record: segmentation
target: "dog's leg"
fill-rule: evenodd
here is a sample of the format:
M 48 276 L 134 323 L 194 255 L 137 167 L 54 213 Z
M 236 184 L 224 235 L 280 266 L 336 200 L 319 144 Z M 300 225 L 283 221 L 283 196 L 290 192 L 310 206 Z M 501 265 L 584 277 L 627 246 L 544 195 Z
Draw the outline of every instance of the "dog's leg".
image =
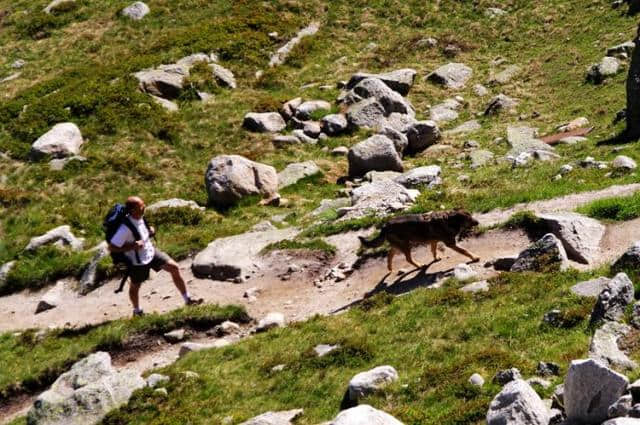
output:
M 430 243 L 432 255 L 433 255 L 433 261 L 436 262 L 440 261 L 440 258 L 438 258 L 437 251 L 437 241 L 431 241 Z
M 448 247 L 454 250 L 459 253 L 468 257 L 474 262 L 480 261 L 480 257 L 461 247 L 460 247 L 455 244 L 447 244 Z
M 403 252 L 407 261 L 415 267 L 418 268 L 422 268 L 423 266 L 424 265 L 415 262 L 412 258 L 411 252 L 411 248 L 409 247 L 405 247 L 403 250 Z
M 391 272 L 392 270 L 393 256 L 394 258 L 395 252 L 395 248 L 392 246 L 391 245 L 387 258 L 387 266 L 389 271 Z

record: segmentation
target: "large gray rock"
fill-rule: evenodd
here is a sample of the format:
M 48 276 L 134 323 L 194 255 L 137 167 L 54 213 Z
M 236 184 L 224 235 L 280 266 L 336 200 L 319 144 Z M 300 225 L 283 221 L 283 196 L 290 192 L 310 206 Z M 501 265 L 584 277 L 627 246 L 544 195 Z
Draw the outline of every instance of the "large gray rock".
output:
M 285 318 L 283 314 L 278 312 L 271 312 L 261 319 L 257 325 L 255 329 L 256 332 L 261 332 L 266 331 L 273 328 L 281 327 L 285 326 Z
M 146 207 L 146 212 L 153 212 L 164 209 L 183 208 L 193 209 L 195 210 L 204 211 L 206 207 L 201 207 L 194 201 L 190 200 L 186 200 L 178 198 L 169 199 L 158 201 Z
M 636 241 L 621 257 L 616 260 L 612 266 L 612 270 L 616 271 L 629 270 L 638 270 L 640 267 L 640 241 Z
M 422 121 L 416 122 L 408 128 L 407 137 L 409 144 L 407 148 L 407 152 L 413 154 L 421 152 L 438 141 L 441 136 L 440 131 L 437 125 L 434 121 L 428 120 L 426 121 Z
M 602 326 L 596 330 L 592 338 L 589 350 L 589 358 L 600 361 L 602 364 L 619 369 L 626 369 L 631 370 L 636 368 L 637 364 L 629 358 L 624 352 L 619 349 L 618 340 L 631 332 L 631 327 L 622 323 L 612 322 L 607 322 Z
M 397 131 L 403 133 L 407 133 L 411 127 L 415 125 L 418 121 L 413 116 L 405 114 L 393 113 L 386 117 L 385 125 L 392 128 Z
M 0 266 L 0 287 L 6 283 L 9 274 L 11 270 L 15 265 L 17 261 L 10 261 L 6 263 L 5 263 Z
M 471 161 L 470 167 L 473 169 L 477 169 L 486 165 L 493 160 L 495 155 L 491 151 L 482 149 L 476 149 L 469 153 L 469 157 Z
M 44 157 L 61 158 L 79 154 L 80 148 L 84 142 L 83 138 L 79 129 L 74 123 L 58 123 L 47 132 L 38 138 L 31 146 L 31 155 L 36 159 L 40 159 Z
M 294 409 L 294 410 L 274 412 L 270 411 L 243 422 L 238 425 L 289 425 L 293 424 L 293 421 L 303 413 L 303 409 Z
M 634 291 L 633 284 L 625 273 L 619 273 L 609 281 L 603 290 L 599 295 L 593 310 L 591 317 L 591 324 L 601 320 L 616 321 L 620 320 L 623 316 L 626 308 L 633 300 L 634 296 Z
M 407 95 L 413 85 L 416 73 L 415 70 L 407 68 L 381 74 L 358 73 L 353 75 L 347 84 L 347 89 L 351 89 L 357 85 L 361 81 L 368 78 L 375 78 L 380 80 L 393 90 L 403 96 Z
M 360 405 L 340 412 L 332 421 L 325 425 L 402 425 L 402 423 L 392 416 L 382 411 L 376 409 L 368 405 Z
M 545 404 L 527 382 L 517 379 L 506 384 L 500 392 L 496 396 L 490 404 L 486 419 L 488 425 L 548 425 L 549 421 L 549 412 Z
M 408 188 L 412 188 L 422 186 L 426 186 L 431 188 L 442 183 L 440 166 L 434 165 L 428 166 L 418 167 L 408 171 L 394 179 L 398 183 Z
M 518 104 L 518 101 L 510 97 L 503 94 L 499 94 L 490 100 L 485 108 L 484 115 L 495 115 L 503 111 L 510 112 L 514 112 Z
M 246 114 L 243 121 L 243 127 L 248 130 L 255 132 L 280 132 L 286 128 L 286 123 L 280 114 L 276 112 L 256 113 L 251 112 Z
M 550 233 L 545 235 L 540 239 L 521 252 L 515 262 L 511 267 L 510 271 L 514 272 L 531 271 L 544 271 L 556 269 L 562 270 L 567 267 L 567 256 L 562 244 L 553 234 Z
M 543 226 L 561 240 L 569 259 L 585 264 L 591 264 L 597 259 L 600 252 L 600 243 L 605 233 L 605 227 L 596 220 L 576 213 L 566 212 L 539 214 L 537 216 Z
M 580 423 L 600 423 L 608 419 L 608 409 L 626 390 L 629 383 L 627 378 L 592 359 L 576 360 L 571 362 L 564 384 L 564 406 L 568 421 Z
M 515 156 L 525 152 L 530 153 L 539 150 L 553 151 L 553 148 L 549 145 L 536 138 L 537 134 L 537 130 L 534 128 L 523 126 L 508 126 L 507 131 L 507 140 L 511 149 L 507 154 Z
M 633 170 L 637 168 L 637 164 L 634 160 L 627 156 L 622 155 L 618 155 L 612 162 L 612 167 L 615 169 Z
M 453 121 L 457 119 L 459 115 L 457 111 L 462 107 L 461 103 L 454 99 L 447 99 L 442 103 L 435 105 L 430 108 L 430 119 L 438 123 Z
M 74 7 L 76 3 L 76 0 L 54 0 L 48 4 L 43 10 L 45 13 L 50 14 L 58 12 L 64 12 L 64 11 Z
M 476 120 L 471 120 L 466 122 L 465 122 L 454 128 L 450 130 L 444 132 L 445 136 L 453 136 L 467 134 L 472 133 L 476 131 L 481 129 L 480 123 Z
M 82 275 L 79 281 L 77 289 L 81 295 L 85 295 L 97 288 L 100 284 L 97 273 L 99 264 L 103 258 L 109 255 L 108 245 L 105 240 L 92 249 L 96 252 L 90 261 L 85 267 Z
M 134 391 L 145 386 L 146 382 L 137 372 L 129 370 L 118 372 L 112 367 L 110 356 L 103 352 L 97 352 L 74 364 L 69 371 L 61 375 L 47 391 L 38 396 L 33 406 L 28 412 L 27 421 L 30 425 L 90 425 L 98 423 L 108 412 L 126 403 Z
M 505 69 L 498 73 L 494 75 L 489 79 L 488 84 L 495 85 L 499 85 L 506 84 L 512 80 L 516 76 L 520 73 L 522 69 L 516 65 L 508 65 Z
M 349 176 L 361 176 L 372 170 L 379 171 L 403 171 L 402 160 L 396 149 L 395 145 L 392 140 L 382 135 L 375 135 L 355 145 L 348 152 Z
M 374 129 L 380 127 L 386 123 L 385 116 L 385 108 L 374 98 L 369 98 L 356 103 L 352 105 L 347 109 L 346 116 L 348 122 L 351 127 L 356 128 Z
M 237 88 L 236 80 L 234 74 L 228 69 L 218 64 L 213 63 L 208 65 L 212 72 L 213 77 L 218 84 L 223 87 L 227 87 L 233 89 Z
M 38 314 L 51 309 L 55 308 L 59 305 L 63 298 L 65 290 L 65 281 L 58 281 L 55 286 L 47 291 L 43 296 L 38 303 L 36 307 L 35 314 Z
M 473 72 L 471 68 L 461 63 L 450 63 L 440 67 L 427 75 L 427 79 L 438 84 L 445 86 L 446 88 L 457 89 L 463 88 L 468 80 L 472 77 Z
M 179 97 L 183 93 L 185 79 L 189 76 L 190 65 L 186 64 L 172 64 L 170 65 L 161 65 L 153 69 L 147 69 L 134 73 L 134 77 L 138 79 L 139 83 L 139 89 L 144 92 L 152 95 L 167 99 L 174 99 Z
M 605 277 L 597 277 L 599 278 L 591 279 L 586 281 L 580 282 L 570 288 L 571 292 L 576 295 L 582 297 L 598 297 L 600 293 L 604 290 L 606 286 L 610 281 L 610 279 Z
M 343 208 L 337 212 L 343 214 L 342 219 L 351 219 L 363 217 L 368 215 L 385 216 L 391 213 L 403 210 L 412 204 L 420 193 L 417 190 L 407 189 L 403 186 L 391 180 L 384 179 L 370 183 L 365 184 L 353 190 L 351 196 L 351 207 Z
M 616 75 L 621 69 L 619 60 L 613 57 L 607 56 L 602 59 L 601 63 L 593 64 L 588 70 L 586 80 L 594 84 L 600 84 L 606 79 Z
M 358 399 L 374 393 L 388 384 L 396 381 L 399 379 L 397 371 L 392 366 L 380 366 L 368 371 L 359 373 L 350 380 L 347 391 L 349 399 L 356 403 Z
M 390 126 L 386 125 L 379 131 L 379 134 L 383 135 L 387 137 L 394 142 L 395 147 L 398 154 L 402 155 L 408 146 L 408 139 L 405 134 L 404 134 Z
M 305 121 L 310 119 L 313 112 L 321 110 L 327 110 L 327 111 L 331 109 L 331 105 L 329 102 L 322 100 L 309 100 L 311 101 L 306 101 L 297 106 L 295 110 L 295 116 L 300 120 Z
M 33 237 L 25 248 L 26 251 L 34 251 L 42 246 L 50 244 L 55 244 L 58 246 L 69 246 L 72 250 L 77 251 L 83 250 L 84 239 L 75 237 L 71 231 L 70 225 L 63 225 L 53 229 L 40 236 Z
M 322 131 L 326 134 L 330 136 L 337 136 L 345 132 L 348 128 L 348 124 L 347 120 L 345 116 L 341 114 L 332 114 L 322 117 L 321 123 Z
M 307 162 L 289 164 L 285 169 L 278 173 L 278 185 L 279 189 L 292 185 L 306 177 L 321 173 L 320 168 L 312 161 L 305 161 Z
M 250 272 L 259 270 L 258 255 L 269 244 L 292 238 L 298 233 L 297 229 L 288 228 L 279 230 L 270 230 L 262 232 L 253 232 L 217 239 L 210 243 L 204 250 L 197 254 L 192 264 L 193 274 L 201 278 L 210 278 L 218 280 L 236 279 L 246 277 Z
M 252 161 L 237 155 L 222 155 L 213 158 L 209 163 L 205 175 L 205 183 L 210 203 L 220 206 L 229 206 L 246 196 L 253 195 L 260 195 L 267 199 L 276 195 L 278 184 L 276 169 L 270 166 Z
M 134 20 L 138 21 L 142 19 L 149 13 L 150 13 L 150 9 L 147 4 L 141 1 L 137 1 L 122 10 L 122 15 Z
M 412 104 L 398 93 L 390 88 L 381 80 L 374 78 L 367 78 L 359 82 L 352 90 L 354 100 L 359 101 L 363 99 L 374 98 L 382 105 L 385 111 L 385 116 L 394 112 L 404 114 L 414 115 L 415 113 Z

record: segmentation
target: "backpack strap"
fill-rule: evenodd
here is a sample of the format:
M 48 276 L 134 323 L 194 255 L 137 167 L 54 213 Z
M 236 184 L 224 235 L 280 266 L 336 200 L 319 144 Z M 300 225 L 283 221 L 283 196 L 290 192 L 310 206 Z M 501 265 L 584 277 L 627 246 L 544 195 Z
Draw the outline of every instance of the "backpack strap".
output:
M 123 220 L 123 224 L 127 226 L 133 235 L 136 242 L 141 240 L 142 239 L 140 234 L 138 230 L 134 224 L 133 224 L 129 218 L 129 216 L 125 216 L 127 217 Z M 141 262 L 138 251 L 134 249 L 134 254 L 136 258 L 136 260 L 139 264 Z

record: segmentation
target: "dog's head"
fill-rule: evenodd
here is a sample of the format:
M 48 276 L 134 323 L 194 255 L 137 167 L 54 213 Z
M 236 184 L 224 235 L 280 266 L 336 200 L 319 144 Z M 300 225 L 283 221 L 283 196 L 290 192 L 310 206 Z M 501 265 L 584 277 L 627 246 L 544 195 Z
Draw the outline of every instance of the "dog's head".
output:
M 471 216 L 471 214 L 466 211 L 462 209 L 457 209 L 451 212 L 450 218 L 451 222 L 459 229 L 460 236 L 464 236 L 468 235 L 470 230 L 474 227 L 479 225 L 479 222 Z

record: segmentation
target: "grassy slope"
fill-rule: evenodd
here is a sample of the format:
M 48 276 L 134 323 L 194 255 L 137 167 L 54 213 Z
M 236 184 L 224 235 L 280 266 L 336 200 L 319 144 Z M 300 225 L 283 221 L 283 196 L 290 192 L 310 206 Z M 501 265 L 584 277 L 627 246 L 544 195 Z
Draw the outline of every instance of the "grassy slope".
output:
M 286 209 L 245 205 L 221 213 L 210 208 L 197 226 L 180 223 L 159 223 L 161 246 L 179 257 L 198 249 L 216 237 L 241 232 L 260 219 L 284 212 L 294 224 L 323 197 L 335 196 L 339 187 L 331 183 L 346 170 L 346 160 L 331 157 L 318 146 L 274 151 L 267 135 L 249 134 L 240 128 L 242 117 L 248 110 L 273 110 L 283 101 L 295 97 L 335 99 L 337 90 L 299 89 L 305 82 L 332 83 L 349 77 L 356 70 L 384 71 L 407 66 L 418 70 L 417 82 L 409 97 L 422 118 L 430 105 L 452 94 L 423 80 L 425 73 L 448 61 L 438 49 L 417 48 L 415 42 L 430 35 L 461 46 L 463 51 L 456 60 L 474 67 L 474 82 L 484 82 L 490 74 L 489 62 L 499 55 L 525 69 L 515 82 L 493 92 L 503 91 L 522 100 L 519 111 L 528 116 L 537 110 L 539 118 L 524 121 L 547 131 L 576 116 L 586 115 L 597 128 L 592 139 L 604 138 L 615 130 L 608 122 L 623 103 L 623 74 L 601 88 L 583 84 L 586 66 L 602 57 L 606 47 L 632 38 L 636 21 L 610 9 L 606 0 L 585 4 L 564 0 L 541 2 L 515 0 L 503 3 L 511 14 L 492 22 L 483 16 L 484 8 L 495 2 L 345 1 L 253 1 L 151 0 L 152 13 L 139 24 L 118 17 L 117 11 L 129 2 L 122 0 L 95 2 L 79 0 L 77 8 L 49 19 L 39 12 L 47 1 L 0 0 L 0 10 L 7 11 L 0 33 L 0 76 L 13 72 L 9 65 L 19 57 L 28 61 L 20 79 L 2 85 L 4 98 L 0 106 L 0 149 L 17 159 L 24 159 L 31 142 L 59 120 L 78 122 L 87 140 L 82 152 L 89 160 L 53 174 L 46 163 L 0 162 L 0 172 L 7 180 L 0 184 L 0 263 L 18 257 L 28 264 L 13 271 L 9 290 L 41 285 L 77 268 L 84 258 L 47 252 L 29 258 L 20 252 L 30 238 L 61 224 L 69 224 L 93 245 L 101 239 L 100 222 L 108 206 L 131 193 L 139 193 L 150 202 L 175 196 L 206 203 L 202 182 L 207 160 L 218 153 L 238 153 L 282 168 L 291 161 L 315 159 L 325 171 L 325 179 L 287 191 L 291 202 Z M 455 154 L 442 158 L 419 157 L 406 160 L 408 166 L 440 162 L 446 179 L 441 189 L 423 193 L 416 209 L 425 210 L 442 205 L 482 210 L 637 179 L 634 175 L 606 179 L 602 170 L 578 170 L 559 182 L 550 182 L 560 164 L 537 164 L 530 169 L 513 171 L 506 165 L 495 165 L 475 172 L 453 169 Z M 212 104 L 182 101 L 180 113 L 168 115 L 137 90 L 131 73 L 145 67 L 171 62 L 189 53 L 214 50 L 239 81 L 238 91 L 219 89 Z M 269 54 L 283 43 L 266 36 L 276 30 L 284 41 L 314 18 L 324 23 L 317 36 L 302 43 L 286 65 L 256 81 L 255 71 L 266 68 Z M 470 137 L 499 154 L 507 149 L 493 144 L 494 137 L 503 136 L 507 124 L 518 121 L 516 115 L 482 119 L 483 130 Z M 593 143 L 558 149 L 567 160 L 592 154 L 598 159 L 612 159 L 611 148 L 595 148 Z M 458 122 L 473 116 L 487 100 L 474 97 L 470 86 L 459 92 L 471 103 Z M 364 133 L 327 141 L 329 146 L 354 144 Z M 456 181 L 460 173 L 471 174 L 471 183 L 463 185 Z M 443 140 L 459 149 L 465 137 Z M 640 158 L 634 145 L 624 153 Z
M 459 283 L 452 281 L 443 289 L 419 290 L 406 297 L 394 298 L 383 293 L 367 300 L 364 305 L 338 316 L 320 317 L 257 336 L 230 347 L 194 353 L 161 371 L 175 377 L 168 386 L 169 399 L 158 398 L 146 391 L 137 394 L 127 407 L 111 415 L 103 424 L 197 424 L 220 423 L 229 415 L 237 423 L 268 410 L 305 408 L 300 424 L 315 424 L 332 418 L 337 412 L 348 381 L 355 373 L 388 363 L 397 368 L 401 381 L 365 401 L 390 413 L 407 424 L 472 424 L 482 422 L 490 401 L 500 388 L 490 380 L 498 370 L 518 366 L 525 377 L 533 376 L 538 361 L 552 361 L 561 365 L 563 376 L 570 360 L 586 356 L 590 333 L 587 322 L 594 300 L 577 298 L 568 291 L 569 286 L 591 275 L 572 271 L 552 274 L 503 274 L 486 294 L 470 295 L 457 290 Z M 567 329 L 551 328 L 541 323 L 542 315 L 552 308 L 558 308 L 576 325 Z M 316 358 L 311 351 L 316 344 L 340 344 L 342 348 L 322 358 Z M 466 381 L 475 371 L 484 376 L 488 382 L 481 390 L 471 387 Z M 200 380 L 191 383 L 177 378 L 186 369 L 200 374 Z M 277 364 L 286 364 L 282 372 L 270 371 Z M 552 390 L 538 389 L 542 396 L 549 396 Z M 560 383 L 562 378 L 552 378 L 553 383 Z
M 63 330 L 50 332 L 41 338 L 37 337 L 35 331 L 28 331 L 18 336 L 8 333 L 0 335 L 0 364 L 12 366 L 0 368 L 0 401 L 5 396 L 21 389 L 27 391 L 41 388 L 54 380 L 74 363 L 88 354 L 100 350 L 115 350 L 122 346 L 128 338 L 140 334 L 160 335 L 170 330 L 187 325 L 197 328 L 206 324 L 211 327 L 226 320 L 232 320 L 238 322 L 246 322 L 248 317 L 242 308 L 231 306 L 222 307 L 214 306 L 203 306 L 179 310 L 163 315 L 152 314 L 133 320 L 126 319 L 118 320 L 77 332 Z

